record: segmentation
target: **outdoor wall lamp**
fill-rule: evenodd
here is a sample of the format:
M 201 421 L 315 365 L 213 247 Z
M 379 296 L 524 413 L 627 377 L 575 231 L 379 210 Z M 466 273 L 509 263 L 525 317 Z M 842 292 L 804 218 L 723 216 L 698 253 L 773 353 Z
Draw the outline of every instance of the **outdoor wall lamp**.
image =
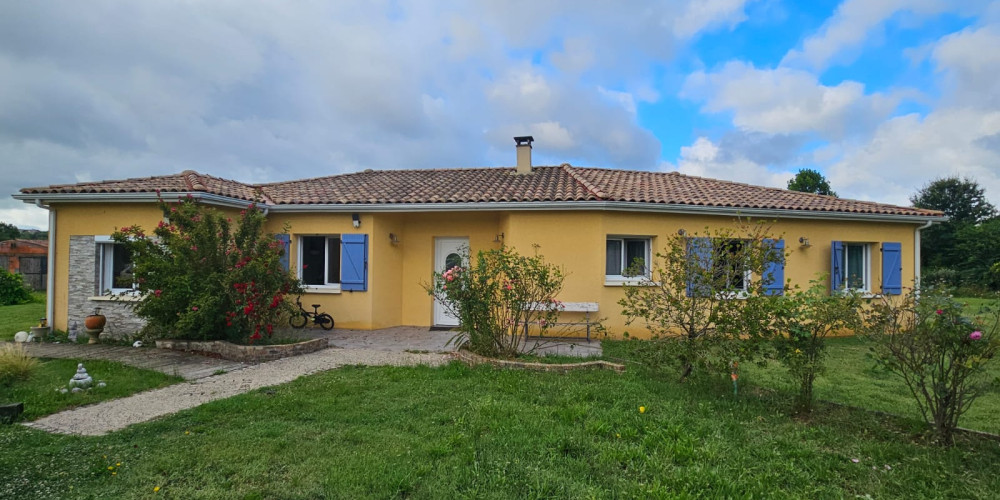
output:
M 353 227 L 355 228 L 359 228 L 361 223 L 359 214 L 357 213 L 353 213 L 352 215 L 352 219 Z
M 395 246 L 399 244 L 400 242 L 399 238 L 393 233 L 389 233 L 389 235 L 390 243 Z
M 677 231 L 678 235 L 683 236 L 687 234 L 685 229 L 682 228 Z
M 501 233 L 497 234 L 492 242 L 497 243 L 502 243 L 504 239 L 505 235 L 502 231 Z
M 811 246 L 811 243 L 810 243 L 808 238 L 804 237 L 799 237 L 799 242 L 803 247 L 807 247 Z

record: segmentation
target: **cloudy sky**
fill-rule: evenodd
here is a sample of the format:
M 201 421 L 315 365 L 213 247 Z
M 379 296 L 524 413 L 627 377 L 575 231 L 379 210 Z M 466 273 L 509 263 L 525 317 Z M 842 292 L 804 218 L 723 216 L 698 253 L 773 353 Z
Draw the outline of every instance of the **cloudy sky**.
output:
M 512 165 L 514 161 L 513 135 L 535 136 L 535 163 L 669 171 L 783 187 L 799 168 L 820 169 L 841 196 L 902 204 L 925 183 L 945 175 L 969 176 L 985 187 L 993 204 L 1000 202 L 1000 0 L 681 0 L 657 2 L 556 0 L 450 1 L 126 1 L 0 2 L 0 219 L 25 227 L 46 227 L 46 212 L 8 197 L 22 187 L 173 173 L 188 169 L 252 183 L 378 169 Z

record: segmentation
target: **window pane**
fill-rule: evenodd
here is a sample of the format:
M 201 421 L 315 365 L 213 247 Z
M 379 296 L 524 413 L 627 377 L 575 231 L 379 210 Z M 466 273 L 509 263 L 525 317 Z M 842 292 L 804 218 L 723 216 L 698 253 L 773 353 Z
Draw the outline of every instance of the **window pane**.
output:
M 622 240 L 616 240 L 608 239 L 606 245 L 606 275 L 622 275 Z
M 854 289 L 866 289 L 865 282 L 864 283 L 866 265 L 865 260 L 865 245 L 848 244 L 845 250 L 846 265 L 844 268 L 846 271 L 847 287 Z
M 328 248 L 327 273 L 327 283 L 340 283 L 340 265 L 341 259 L 340 255 L 341 249 L 341 240 L 338 238 L 327 238 Z
M 717 243 L 716 254 L 713 265 L 717 286 L 721 286 L 729 290 L 745 290 L 745 268 L 743 246 L 743 241 L 734 239 L 732 240 L 724 240 Z
M 133 268 L 130 254 L 125 246 L 120 245 L 111 245 L 113 249 L 112 266 L 112 277 L 114 288 L 127 289 L 133 287 L 134 281 Z
M 633 275 L 644 275 L 646 267 L 646 240 L 625 240 L 625 260 L 626 272 Z
M 325 284 L 324 278 L 325 272 L 325 237 L 309 236 L 301 237 L 302 249 L 302 260 L 301 264 L 302 268 L 302 279 L 305 284 L 310 285 L 321 285 Z

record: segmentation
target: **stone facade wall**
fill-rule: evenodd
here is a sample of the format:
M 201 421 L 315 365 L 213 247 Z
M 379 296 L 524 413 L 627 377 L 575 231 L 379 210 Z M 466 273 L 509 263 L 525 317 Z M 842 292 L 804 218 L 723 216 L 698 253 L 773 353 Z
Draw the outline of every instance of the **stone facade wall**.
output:
M 134 315 L 126 302 L 100 297 L 97 284 L 99 271 L 97 264 L 99 262 L 98 247 L 93 236 L 87 235 L 70 236 L 69 263 L 69 277 L 67 325 L 70 330 L 75 323 L 79 335 L 84 335 L 84 318 L 94 312 L 95 308 L 101 308 L 101 313 L 107 317 L 107 324 L 102 335 L 117 339 L 127 337 L 136 333 L 145 325 L 144 321 Z
M 238 345 L 223 341 L 193 341 L 168 339 L 156 341 L 156 348 L 206 353 L 229 360 L 247 363 L 257 363 L 314 352 L 326 348 L 329 344 L 328 340 L 322 338 L 291 344 L 269 345 L 264 346 Z

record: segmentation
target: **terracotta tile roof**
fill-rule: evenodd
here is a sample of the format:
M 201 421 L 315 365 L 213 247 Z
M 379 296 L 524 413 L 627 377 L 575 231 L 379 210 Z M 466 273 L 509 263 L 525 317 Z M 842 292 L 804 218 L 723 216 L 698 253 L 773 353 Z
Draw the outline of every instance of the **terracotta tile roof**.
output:
M 488 168 L 367 171 L 301 180 L 251 185 L 187 171 L 177 175 L 21 189 L 23 194 L 181 192 L 199 191 L 245 200 L 262 199 L 270 205 L 347 204 L 431 204 L 509 202 L 560 202 L 571 201 L 618 202 L 746 209 L 813 211 L 817 212 L 930 217 L 942 216 L 942 212 L 863 201 L 844 199 L 665 172 L 633 171 L 563 166 L 535 167 L 532 175 L 517 175 L 513 168 Z
M 158 191 L 162 193 L 183 192 L 204 192 L 244 200 L 255 200 L 260 197 L 258 191 L 254 186 L 231 180 L 201 174 L 191 170 L 187 170 L 179 174 L 119 180 L 109 180 L 20 189 L 25 194 L 80 193 L 149 193 Z

